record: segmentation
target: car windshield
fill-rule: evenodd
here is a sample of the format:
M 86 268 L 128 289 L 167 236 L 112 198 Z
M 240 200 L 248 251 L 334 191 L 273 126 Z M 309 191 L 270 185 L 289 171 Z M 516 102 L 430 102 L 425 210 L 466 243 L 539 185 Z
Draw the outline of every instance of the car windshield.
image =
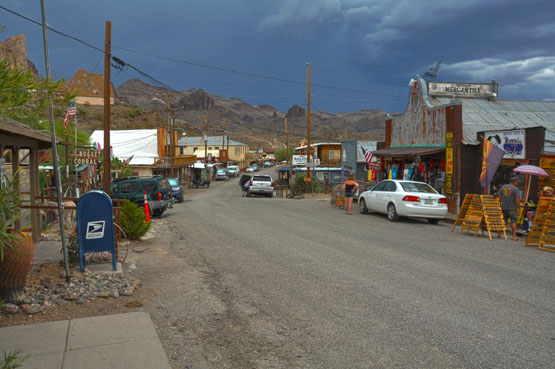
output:
M 400 182 L 400 184 L 405 192 L 413 192 L 426 193 L 430 193 L 437 194 L 437 191 L 433 188 L 427 184 L 423 183 L 407 182 Z
M 225 170 L 221 169 L 218 169 L 217 172 L 219 174 L 225 174 Z
M 238 167 L 234 166 L 230 166 L 229 165 L 228 170 L 234 170 Z
M 175 186 L 179 185 L 179 181 L 175 178 L 170 178 L 172 179 L 168 179 L 168 180 L 170 184 L 170 185 Z

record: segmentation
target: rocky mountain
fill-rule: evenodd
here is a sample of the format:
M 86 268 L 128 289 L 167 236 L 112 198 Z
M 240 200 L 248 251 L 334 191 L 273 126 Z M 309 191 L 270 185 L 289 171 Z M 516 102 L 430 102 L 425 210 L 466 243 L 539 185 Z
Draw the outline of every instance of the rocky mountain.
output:
M 29 60 L 27 56 L 26 41 L 25 36 L 21 34 L 22 35 L 16 35 L 12 37 L 5 40 L 4 42 L 0 43 L 0 60 L 8 59 L 10 64 L 14 66 L 27 69 L 33 73 L 38 76 L 38 72 L 36 66 Z
M 185 130 L 204 131 L 205 117 L 208 121 L 208 135 L 222 135 L 225 117 L 225 133 L 235 140 L 247 143 L 254 148 L 270 147 L 281 148 L 285 139 L 285 117 L 288 120 L 289 142 L 299 142 L 306 137 L 307 113 L 303 107 L 296 105 L 284 113 L 268 105 L 253 106 L 237 98 L 226 99 L 206 92 L 201 89 L 192 89 L 176 93 L 164 88 L 156 87 L 137 79 L 133 79 L 126 82 L 116 89 L 116 101 L 118 105 L 133 106 L 167 115 L 169 101 L 176 126 Z M 355 113 L 343 113 L 336 115 L 323 111 L 311 111 L 311 139 L 316 142 L 337 141 L 345 139 L 382 139 L 384 135 L 386 113 L 380 110 L 365 110 Z
M 207 93 L 201 89 L 193 89 L 177 92 L 165 88 L 153 86 L 138 79 L 133 79 L 124 83 L 116 89 L 115 104 L 111 109 L 111 129 L 131 129 L 150 128 L 162 126 L 168 127 L 170 110 L 176 128 L 188 135 L 203 135 L 207 123 L 208 135 L 222 135 L 224 131 L 223 125 L 225 120 L 225 134 L 234 140 L 246 143 L 253 149 L 264 148 L 283 148 L 285 140 L 285 121 L 286 117 L 290 145 L 294 145 L 307 137 L 307 112 L 302 106 L 294 105 L 285 113 L 269 105 L 253 106 L 237 98 L 226 99 L 219 96 Z M 347 139 L 382 139 L 385 133 L 385 119 L 386 113 L 380 110 L 365 110 L 354 113 L 333 114 L 318 110 L 311 112 L 311 138 L 313 142 L 335 142 Z M 16 35 L 0 44 L 0 59 L 6 58 L 14 65 L 26 68 L 38 75 L 36 67 L 27 58 L 25 35 Z M 91 133 L 95 129 L 103 129 L 103 107 L 84 105 L 78 106 L 79 128 Z M 66 107 L 56 107 L 56 116 L 64 116 Z

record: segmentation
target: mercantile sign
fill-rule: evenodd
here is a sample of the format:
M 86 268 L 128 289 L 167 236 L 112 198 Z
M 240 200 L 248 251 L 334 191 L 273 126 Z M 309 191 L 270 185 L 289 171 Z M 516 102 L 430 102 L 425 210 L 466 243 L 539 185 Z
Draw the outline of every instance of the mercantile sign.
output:
M 434 82 L 430 81 L 428 84 L 428 94 L 432 96 L 461 97 L 497 97 L 497 85 L 494 81 L 490 84 L 482 83 L 468 83 L 446 82 Z

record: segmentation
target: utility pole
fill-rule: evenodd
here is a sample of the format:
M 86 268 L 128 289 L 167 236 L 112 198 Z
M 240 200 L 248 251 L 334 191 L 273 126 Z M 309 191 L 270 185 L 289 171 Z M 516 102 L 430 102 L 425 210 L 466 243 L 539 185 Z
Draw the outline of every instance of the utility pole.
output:
M 59 166 L 58 161 L 57 145 L 56 140 L 54 118 L 54 110 L 51 95 L 50 98 L 49 115 L 51 135 L 51 143 L 52 147 L 53 163 L 56 185 L 58 212 L 60 227 L 60 232 L 62 244 L 63 257 L 65 266 L 66 282 L 70 282 L 69 264 L 66 239 L 65 234 L 63 205 L 62 200 L 62 190 Z M 46 73 L 46 77 L 50 78 L 50 68 L 47 33 L 47 26 L 44 0 L 41 0 L 42 25 L 43 33 L 44 50 Z
M 289 154 L 288 137 L 288 131 L 287 120 L 287 116 L 285 119 L 285 125 L 286 143 L 286 159 L 288 165 L 289 163 Z
M 311 182 L 310 184 L 311 178 L 310 172 L 311 158 L 311 139 L 310 135 L 311 113 L 311 100 L 310 77 L 310 65 L 311 64 L 307 63 L 307 92 L 308 96 L 307 109 L 307 174 L 306 185 L 307 193 L 311 192 Z
M 206 167 L 208 155 L 207 150 L 208 129 L 208 124 L 207 115 L 205 117 L 205 133 L 204 137 L 205 145 L 205 156 L 204 160 L 205 166 Z
M 105 29 L 105 47 L 104 70 L 104 156 L 103 154 L 104 160 L 103 188 L 105 193 L 110 197 L 111 162 L 110 153 L 111 149 L 110 144 L 110 66 L 111 44 L 111 22 L 106 20 Z
M 224 150 L 225 144 L 225 133 L 226 119 L 224 116 L 223 123 L 222 140 L 222 150 Z M 227 161 L 227 159 L 228 153 L 226 153 L 226 163 Z M 226 164 L 227 167 L 227 163 Z
M 168 125 L 170 137 L 170 151 L 169 155 L 170 163 L 170 175 L 173 179 L 175 176 L 175 153 L 176 147 L 175 136 L 175 122 L 173 118 L 173 111 L 184 109 L 182 108 L 171 108 L 171 94 L 165 94 L 167 98 L 168 112 Z

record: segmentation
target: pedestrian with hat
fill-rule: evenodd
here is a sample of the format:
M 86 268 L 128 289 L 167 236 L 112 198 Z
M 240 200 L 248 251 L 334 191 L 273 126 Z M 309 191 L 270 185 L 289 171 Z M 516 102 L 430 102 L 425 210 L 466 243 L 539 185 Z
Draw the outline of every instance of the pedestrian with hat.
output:
M 504 219 L 508 226 L 510 220 L 513 241 L 519 241 L 516 234 L 517 228 L 517 212 L 520 206 L 520 191 L 517 186 L 518 186 L 519 181 L 518 177 L 512 177 L 509 183 L 501 187 L 498 193 L 500 203 Z M 500 237 L 500 232 L 497 236 Z

